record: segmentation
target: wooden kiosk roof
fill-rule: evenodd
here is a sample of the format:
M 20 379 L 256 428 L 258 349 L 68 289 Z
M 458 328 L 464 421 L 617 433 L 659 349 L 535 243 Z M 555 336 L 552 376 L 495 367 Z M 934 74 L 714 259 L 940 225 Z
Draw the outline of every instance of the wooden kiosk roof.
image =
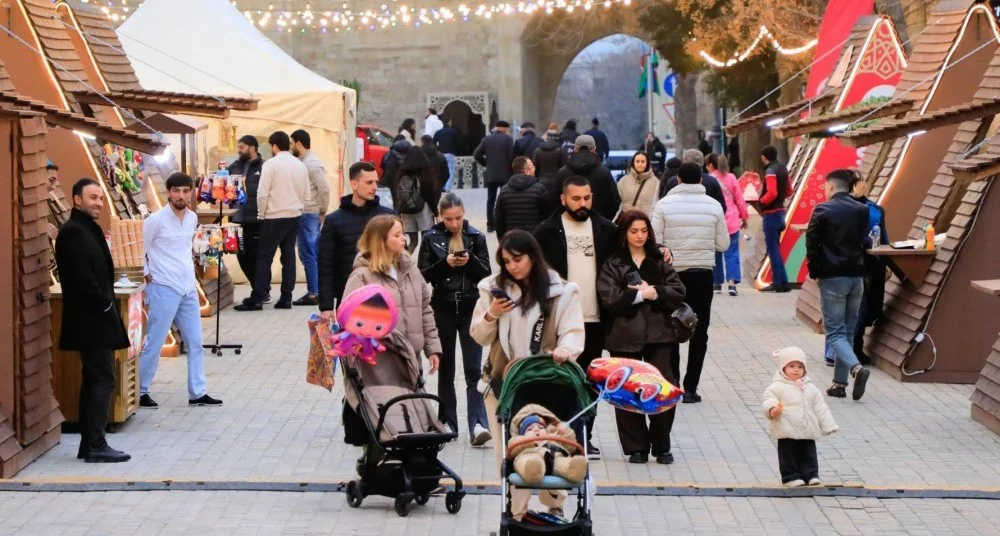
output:
M 223 119 L 228 117 L 230 109 L 242 111 L 252 111 L 257 109 L 257 99 L 230 97 L 218 97 L 206 95 L 145 90 L 111 91 L 103 94 L 90 90 L 73 92 L 78 102 L 93 105 L 107 105 L 105 98 L 112 100 L 119 106 L 156 112 L 205 116 Z
M 885 103 L 876 103 L 860 106 L 851 107 L 843 110 L 816 115 L 788 125 L 781 125 L 773 129 L 775 136 L 782 139 L 795 137 L 800 135 L 821 133 L 834 126 L 857 121 L 863 118 L 869 118 L 874 119 L 898 115 L 910 111 L 915 103 L 911 100 L 902 98 L 902 100 Z
M 732 136 L 763 125 L 770 120 L 784 118 L 785 116 L 810 109 L 816 110 L 825 109 L 834 102 L 835 92 L 827 91 L 811 99 L 805 99 L 738 120 L 726 126 L 725 131 L 727 135 Z
M 926 114 L 882 121 L 873 126 L 844 132 L 838 136 L 845 145 L 853 147 L 861 147 L 875 143 L 897 139 L 918 132 L 931 130 L 993 115 L 1000 111 L 1000 98 L 995 99 L 984 99 L 952 106 L 931 112 Z

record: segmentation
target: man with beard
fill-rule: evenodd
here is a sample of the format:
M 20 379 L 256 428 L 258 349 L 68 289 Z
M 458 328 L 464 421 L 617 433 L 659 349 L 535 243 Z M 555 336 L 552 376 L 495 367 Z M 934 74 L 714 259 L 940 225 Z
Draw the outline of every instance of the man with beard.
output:
M 317 155 L 311 149 L 311 138 L 307 131 L 300 129 L 290 135 L 292 142 L 291 153 L 304 164 L 308 170 L 310 197 L 303 209 L 298 232 L 297 243 L 299 258 L 303 265 L 307 283 L 307 294 L 292 302 L 295 306 L 318 306 L 317 245 L 322 221 L 328 210 L 330 190 L 324 165 Z
M 148 393 L 157 370 L 162 347 L 172 324 L 176 323 L 184 340 L 188 361 L 188 390 L 189 406 L 221 406 L 223 401 L 208 396 L 206 388 L 200 305 L 192 259 L 193 240 L 198 224 L 197 215 L 187 207 L 195 183 L 188 175 L 178 172 L 167 178 L 168 204 L 144 220 L 143 233 L 146 262 L 143 270 L 147 286 L 145 292 L 148 303 L 147 338 L 139 360 L 140 388 L 140 407 L 154 409 L 159 406 Z
M 79 351 L 82 367 L 82 381 L 80 386 L 79 421 L 81 440 L 77 457 L 88 463 L 113 463 L 129 461 L 130 456 L 109 446 L 105 439 L 105 431 L 112 397 L 115 389 L 114 350 L 127 348 L 129 344 L 127 332 L 116 304 L 114 289 L 114 265 L 105 235 L 97 221 L 103 210 L 105 199 L 101 185 L 93 179 L 83 178 L 76 182 L 72 189 L 73 208 L 69 219 L 60 229 L 54 246 L 63 294 L 63 316 L 59 345 L 62 350 Z
M 585 371 L 593 359 L 600 357 L 603 351 L 604 332 L 601 323 L 601 314 L 597 290 L 597 282 L 600 266 L 612 255 L 616 248 L 617 226 L 592 209 L 594 197 L 589 180 L 579 176 L 572 176 L 564 180 L 560 200 L 563 208 L 541 223 L 534 231 L 534 235 L 545 255 L 547 263 L 565 279 L 578 285 L 585 326 L 585 348 L 576 361 Z M 600 459 L 600 451 L 590 440 L 593 431 L 594 417 L 588 417 L 588 458 Z
M 609 220 L 613 219 L 620 208 L 621 200 L 616 183 L 609 170 L 601 164 L 601 160 L 597 153 L 596 143 L 593 137 L 589 135 L 581 135 L 576 138 L 574 152 L 569 158 L 567 164 L 557 173 L 556 184 L 562 184 L 568 177 L 579 176 L 587 179 L 592 189 L 594 200 L 593 210 Z
M 253 135 L 245 135 L 239 139 L 237 147 L 239 156 L 228 168 L 229 175 L 243 175 L 246 194 L 246 204 L 240 207 L 232 217 L 232 221 L 241 225 L 243 230 L 244 246 L 237 254 L 237 259 L 240 267 L 251 286 L 255 283 L 255 279 L 260 233 L 260 224 L 257 218 L 257 191 L 264 159 L 258 155 L 259 146 L 258 141 Z M 264 303 L 270 303 L 271 299 L 269 293 L 264 298 Z

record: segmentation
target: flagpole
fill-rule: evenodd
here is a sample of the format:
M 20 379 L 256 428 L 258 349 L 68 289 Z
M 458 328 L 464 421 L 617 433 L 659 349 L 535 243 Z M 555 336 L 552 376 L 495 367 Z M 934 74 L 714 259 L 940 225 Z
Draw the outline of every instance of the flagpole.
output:
M 653 132 L 655 137 L 653 121 L 653 112 L 652 89 L 653 80 L 652 63 L 652 47 L 650 47 L 647 52 L 645 66 L 647 78 L 646 82 L 647 112 L 647 118 L 648 132 Z

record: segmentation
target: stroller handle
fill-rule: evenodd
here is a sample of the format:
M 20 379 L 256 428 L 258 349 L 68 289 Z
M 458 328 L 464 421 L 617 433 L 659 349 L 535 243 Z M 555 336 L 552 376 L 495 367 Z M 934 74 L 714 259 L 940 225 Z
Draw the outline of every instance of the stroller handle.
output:
M 441 402 L 440 398 L 436 395 L 425 393 L 411 393 L 409 394 L 401 395 L 393 398 L 386 402 L 379 410 L 379 419 L 375 431 L 375 436 L 379 437 L 389 408 L 395 404 L 403 401 L 415 399 L 428 399 L 440 404 Z
M 514 458 L 509 452 L 524 444 L 533 443 L 540 441 L 548 441 L 555 442 L 568 447 L 575 448 L 578 453 L 586 451 L 577 441 L 564 438 L 560 436 L 550 434 L 539 437 L 524 437 L 512 440 L 508 446 L 506 457 L 509 461 Z

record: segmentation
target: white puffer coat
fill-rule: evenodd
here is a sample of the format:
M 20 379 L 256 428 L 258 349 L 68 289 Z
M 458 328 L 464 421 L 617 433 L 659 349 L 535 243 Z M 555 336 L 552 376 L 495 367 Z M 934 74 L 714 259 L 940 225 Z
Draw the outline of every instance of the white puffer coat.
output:
M 655 204 L 651 218 L 651 222 L 657 241 L 671 250 L 674 259 L 673 266 L 678 271 L 691 268 L 713 269 L 715 262 L 715 253 L 724 251 L 729 247 L 730 239 L 724 213 L 718 201 L 707 195 L 703 184 L 678 184 L 662 199 Z
M 765 415 L 780 402 L 784 408 L 778 418 L 770 419 L 769 434 L 774 439 L 803 439 L 816 440 L 836 432 L 839 428 L 818 388 L 809 382 L 808 377 L 803 378 L 805 388 L 801 389 L 795 382 L 785 377 L 779 370 L 775 375 L 772 383 L 764 392 L 762 405 Z

